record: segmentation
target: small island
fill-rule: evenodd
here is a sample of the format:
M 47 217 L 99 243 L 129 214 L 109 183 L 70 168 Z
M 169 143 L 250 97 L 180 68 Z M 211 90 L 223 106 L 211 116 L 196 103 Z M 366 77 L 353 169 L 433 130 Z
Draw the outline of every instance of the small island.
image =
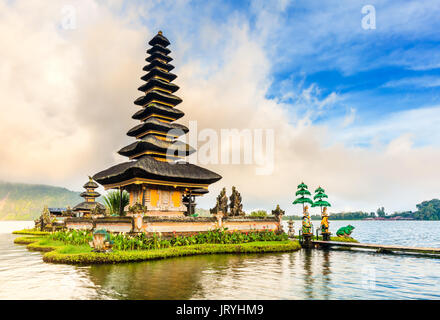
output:
M 14 239 L 16 244 L 26 244 L 28 249 L 45 252 L 43 258 L 45 262 L 76 264 L 109 263 L 129 262 L 199 254 L 224 253 L 251 253 L 293 251 L 301 248 L 298 241 L 290 238 L 282 229 L 283 210 L 276 210 L 273 215 L 264 217 L 246 216 L 242 209 L 241 195 L 234 186 L 228 200 L 225 187 L 217 198 L 216 205 L 210 211 L 210 216 L 202 217 L 195 214 L 196 198 L 208 194 L 208 186 L 220 180 L 220 175 L 185 161 L 185 157 L 197 151 L 177 139 L 189 131 L 187 127 L 174 122 L 185 115 L 175 107 L 183 100 L 174 94 L 180 88 L 171 82 L 178 76 L 170 72 L 174 67 L 170 62 L 169 40 L 159 31 L 149 42 L 148 56 L 145 60 L 149 63 L 142 69 L 147 73 L 140 78 L 146 82 L 137 89 L 145 94 L 135 100 L 135 104 L 142 108 L 131 117 L 141 122 L 128 131 L 127 135 L 137 140 L 118 151 L 120 155 L 127 157 L 129 161 L 115 165 L 96 174 L 84 184 L 83 201 L 71 209 L 53 210 L 45 207 L 41 216 L 35 223 L 35 230 L 23 230 L 15 233 L 33 235 Z M 95 191 L 99 183 L 107 190 L 111 190 L 105 200 L 110 210 L 94 200 L 101 195 Z

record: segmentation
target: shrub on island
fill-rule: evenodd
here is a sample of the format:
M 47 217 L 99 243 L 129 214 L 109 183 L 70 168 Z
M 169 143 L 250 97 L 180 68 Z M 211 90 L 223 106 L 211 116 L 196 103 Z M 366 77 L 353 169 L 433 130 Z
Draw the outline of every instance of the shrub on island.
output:
M 154 232 L 151 236 L 147 236 L 144 232 L 134 235 L 119 233 L 121 234 L 110 234 L 110 240 L 113 241 L 113 249 L 120 250 L 146 250 L 202 244 L 235 244 L 266 241 L 284 241 L 288 240 L 288 235 L 284 233 L 278 233 L 269 230 L 265 231 L 239 232 L 229 232 L 225 229 L 218 229 L 202 233 L 198 233 L 190 236 L 179 236 L 175 234 L 170 238 L 162 238 L 160 234 Z M 92 241 L 93 237 L 91 231 L 79 230 L 72 230 L 70 231 L 61 231 L 55 232 L 49 235 L 50 239 L 73 245 L 85 245 Z
M 78 264 L 84 265 L 93 264 L 99 264 L 136 262 L 194 255 L 206 254 L 251 253 L 289 252 L 299 250 L 301 247 L 298 241 L 267 241 L 265 242 L 254 242 L 239 244 L 199 244 L 177 247 L 173 247 L 151 250 L 125 250 L 106 253 L 87 252 L 83 253 L 65 253 L 57 250 L 46 253 L 43 257 L 43 261 L 53 263 Z
M 42 231 L 35 229 L 22 229 L 24 230 L 13 231 L 12 234 L 30 235 L 46 235 L 50 234 L 50 232 Z

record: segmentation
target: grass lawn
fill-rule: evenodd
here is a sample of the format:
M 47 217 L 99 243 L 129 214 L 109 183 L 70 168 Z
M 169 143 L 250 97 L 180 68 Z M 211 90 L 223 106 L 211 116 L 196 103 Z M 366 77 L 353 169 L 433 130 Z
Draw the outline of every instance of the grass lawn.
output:
M 90 264 L 107 264 L 114 263 L 135 262 L 174 257 L 204 254 L 245 253 L 258 253 L 281 252 L 298 251 L 301 247 L 297 241 L 269 241 L 253 242 L 238 244 L 200 244 L 184 246 L 179 246 L 161 249 L 147 250 L 121 250 L 108 253 L 100 253 L 92 252 L 88 245 L 72 245 L 66 244 L 60 241 L 55 241 L 43 236 L 37 236 L 35 237 L 21 237 L 14 240 L 15 244 L 26 244 L 29 250 L 45 252 L 43 256 L 43 261 L 52 263 L 79 264 L 85 265 Z
M 357 243 L 359 242 L 355 239 L 350 237 L 339 237 L 335 236 L 337 237 L 330 237 L 330 241 L 343 242 L 353 242 Z M 323 240 L 322 236 L 320 236 L 319 235 L 318 240 Z M 314 236 L 313 235 L 312 240 L 316 240 L 316 236 Z M 298 236 L 294 236 L 295 239 L 297 239 L 300 237 Z
M 34 229 L 25 229 L 21 230 L 11 232 L 14 234 L 27 235 L 47 235 L 51 233 L 49 232 L 36 230 Z

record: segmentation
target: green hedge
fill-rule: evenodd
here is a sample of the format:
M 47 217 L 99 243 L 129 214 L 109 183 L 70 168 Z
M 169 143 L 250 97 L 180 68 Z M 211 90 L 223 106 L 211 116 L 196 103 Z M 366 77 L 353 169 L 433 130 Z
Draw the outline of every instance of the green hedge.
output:
M 66 244 L 61 241 L 53 240 L 47 237 L 22 237 L 14 239 L 14 243 L 21 244 L 27 244 L 27 248 L 32 251 L 37 251 L 46 252 L 43 256 L 43 261 L 53 263 L 76 264 L 107 264 L 112 263 L 135 262 L 150 260 L 193 255 L 204 254 L 243 253 L 255 253 L 284 252 L 295 251 L 301 248 L 298 241 L 273 241 L 253 242 L 238 244 L 199 244 L 166 248 L 162 249 L 140 250 L 117 250 L 107 253 L 101 253 L 91 252 L 91 248 L 87 245 L 74 245 Z
M 14 234 L 27 235 L 49 235 L 50 233 L 51 232 L 42 231 L 34 229 L 25 229 L 21 230 L 11 232 Z
M 19 237 L 15 239 L 14 238 L 14 243 L 17 244 L 25 244 L 25 245 L 33 243 L 38 241 L 42 239 L 41 237 Z
M 120 250 L 141 250 L 160 249 L 172 247 L 185 246 L 199 244 L 236 244 L 266 241 L 287 241 L 289 236 L 285 233 L 278 233 L 269 230 L 263 231 L 237 232 L 228 232 L 227 229 L 217 229 L 206 232 L 202 232 L 188 236 L 179 236 L 176 234 L 169 238 L 162 238 L 159 234 L 155 233 L 149 237 L 144 233 L 134 235 L 126 234 L 109 234 L 109 239 L 113 244 L 113 249 Z M 64 243 L 74 245 L 82 245 L 90 243 L 93 239 L 93 235 L 90 231 L 82 230 L 72 230 L 68 231 L 62 231 L 54 232 L 48 236 L 53 240 L 61 241 Z
M 57 250 L 46 253 L 43 257 L 44 262 L 72 264 L 105 264 L 114 263 L 135 262 L 176 257 L 204 254 L 244 253 L 286 252 L 299 250 L 301 247 L 297 241 L 276 241 L 272 242 L 258 242 L 239 244 L 201 244 L 178 247 L 172 247 L 163 249 L 145 250 L 138 250 L 116 251 L 108 253 L 98 253 L 94 252 L 70 254 L 61 253 Z

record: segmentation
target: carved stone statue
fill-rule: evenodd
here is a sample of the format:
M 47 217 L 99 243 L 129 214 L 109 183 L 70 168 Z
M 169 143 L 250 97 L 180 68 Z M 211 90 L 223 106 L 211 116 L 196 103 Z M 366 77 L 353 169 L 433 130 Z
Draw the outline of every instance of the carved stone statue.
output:
M 272 215 L 273 215 L 278 218 L 280 217 L 278 216 L 283 216 L 285 213 L 285 211 L 281 209 L 279 205 L 278 204 L 275 210 L 272 210 Z
M 291 217 L 288 222 L 288 236 L 291 238 L 295 237 L 294 236 L 295 231 L 294 230 L 294 223 Z
M 137 202 L 132 207 L 131 205 L 128 209 L 128 211 L 131 215 L 138 214 L 144 214 L 147 210 L 147 206 L 141 204 Z
M 71 207 L 69 206 L 68 205 L 66 209 L 63 213 L 63 216 L 67 216 L 69 217 L 74 216 L 74 213 Z
M 50 212 L 47 205 L 45 205 L 43 209 L 43 211 L 39 218 L 36 220 L 35 221 L 35 228 L 39 228 L 42 232 L 43 230 L 44 232 L 45 228 L 51 228 L 52 226 L 52 222 L 50 214 Z
M 50 212 L 47 205 L 45 205 L 43 210 L 42 215 L 44 223 L 44 224 L 48 225 L 46 224 L 51 224 L 51 221 Z
M 244 216 L 245 214 L 242 209 L 242 202 L 241 204 L 242 199 L 240 194 L 235 187 L 234 185 L 232 188 L 232 193 L 229 199 L 230 201 L 230 216 Z
M 329 224 L 328 220 L 327 207 L 324 207 L 321 217 L 321 232 L 324 233 L 328 233 L 329 231 Z
M 226 188 L 223 188 L 220 193 L 216 200 L 216 205 L 214 208 L 210 209 L 210 213 L 213 214 L 218 214 L 216 213 L 221 212 L 225 215 L 227 215 L 228 209 L 228 204 L 227 206 L 228 199 L 226 195 Z
M 107 252 L 111 251 L 111 249 L 114 243 L 111 239 L 110 234 L 105 230 L 101 229 L 99 230 L 95 230 L 93 233 L 93 240 L 89 242 L 89 245 L 94 249 L 91 251 L 98 252 Z
M 91 213 L 93 217 L 94 216 L 105 216 L 106 214 L 106 210 L 100 206 L 96 205 L 94 209 L 93 209 Z
M 308 211 L 308 207 L 307 204 L 304 208 L 302 224 L 302 233 L 305 235 L 312 234 L 312 226 L 310 216 Z
M 279 223 L 279 227 L 278 230 L 279 232 L 283 232 L 282 222 L 282 218 L 285 213 L 285 211 L 281 209 L 279 205 L 278 204 L 275 210 L 272 210 L 272 215 L 274 215 L 277 219 Z

